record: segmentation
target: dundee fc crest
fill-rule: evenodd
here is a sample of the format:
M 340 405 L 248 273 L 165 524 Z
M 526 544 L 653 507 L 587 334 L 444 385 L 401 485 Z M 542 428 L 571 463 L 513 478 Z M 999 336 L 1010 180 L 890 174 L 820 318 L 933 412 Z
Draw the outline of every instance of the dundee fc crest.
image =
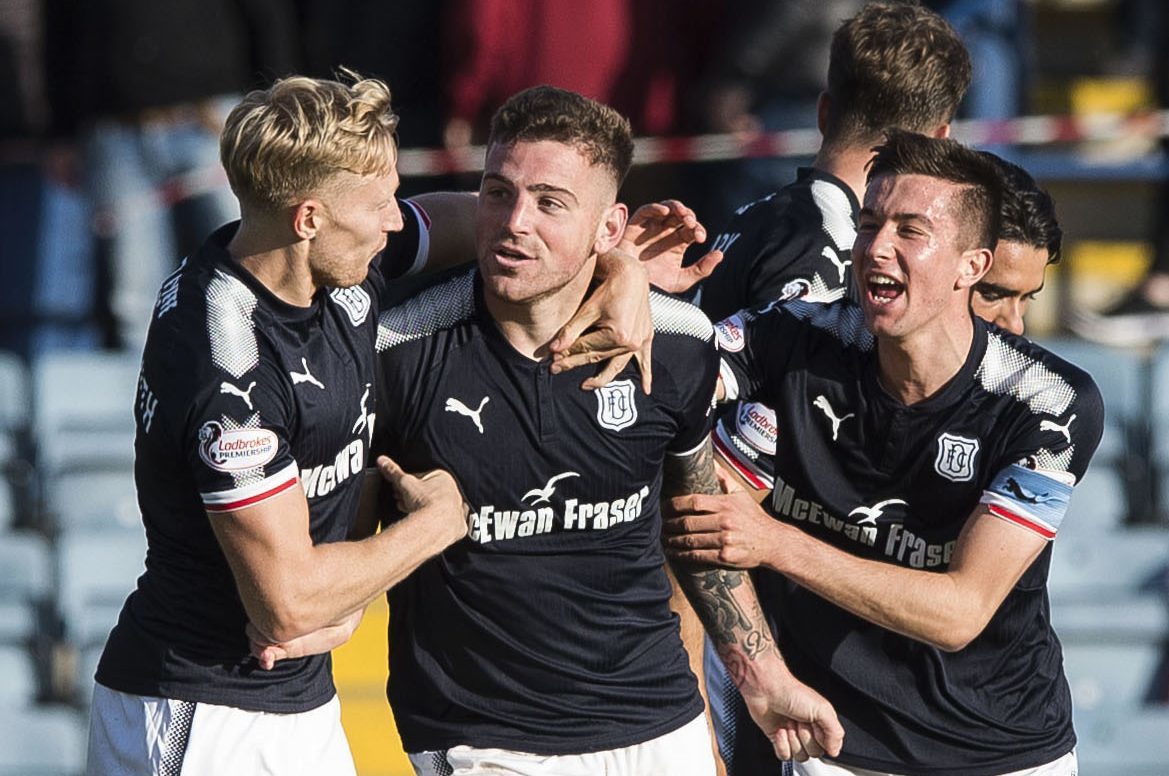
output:
M 612 382 L 596 390 L 598 405 L 597 420 L 602 427 L 615 431 L 619 431 L 632 425 L 637 419 L 637 409 L 635 401 L 636 390 L 632 380 L 626 379 Z
M 954 482 L 964 482 L 972 480 L 975 471 L 974 462 L 980 447 L 978 440 L 955 435 L 947 433 L 943 433 L 937 438 L 938 448 L 937 456 L 935 460 L 935 470 L 942 476 Z

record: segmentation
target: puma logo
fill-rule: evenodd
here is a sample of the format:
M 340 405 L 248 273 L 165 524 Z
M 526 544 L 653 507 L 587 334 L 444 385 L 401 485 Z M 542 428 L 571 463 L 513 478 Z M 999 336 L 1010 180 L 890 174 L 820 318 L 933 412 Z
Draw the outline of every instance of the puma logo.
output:
M 489 397 L 485 396 L 481 401 L 477 409 L 472 410 L 459 400 L 454 398 L 447 398 L 445 405 L 445 411 L 450 412 L 454 412 L 469 417 L 474 423 L 480 434 L 484 434 L 484 427 L 481 420 L 481 413 L 485 405 L 489 401 Z
M 1049 420 L 1043 420 L 1040 424 L 1040 430 L 1045 431 L 1050 430 L 1059 432 L 1064 436 L 1067 443 L 1071 444 L 1070 428 L 1071 424 L 1077 418 L 1075 413 L 1069 419 L 1065 425 L 1061 425 Z
M 832 440 L 836 442 L 841 423 L 850 418 L 855 417 L 855 413 L 850 413 L 841 417 L 837 417 L 833 409 L 824 395 L 818 395 L 813 402 L 814 406 L 820 409 L 828 418 L 832 426 Z
M 325 387 L 319 380 L 312 375 L 307 363 L 307 359 L 302 357 L 301 361 L 304 372 L 300 373 L 293 371 L 288 372 L 294 386 L 303 383 L 310 383 L 323 390 Z
M 241 390 L 233 384 L 223 381 L 220 387 L 220 394 L 228 394 L 236 396 L 243 400 L 246 404 L 249 410 L 254 411 L 254 407 L 249 394 L 256 385 L 255 381 L 251 382 L 246 390 Z
M 838 257 L 835 251 L 830 247 L 826 246 L 822 252 L 822 256 L 830 260 L 832 264 L 836 267 L 838 275 L 838 282 L 843 284 L 845 279 L 846 268 L 853 263 L 851 259 L 842 261 Z

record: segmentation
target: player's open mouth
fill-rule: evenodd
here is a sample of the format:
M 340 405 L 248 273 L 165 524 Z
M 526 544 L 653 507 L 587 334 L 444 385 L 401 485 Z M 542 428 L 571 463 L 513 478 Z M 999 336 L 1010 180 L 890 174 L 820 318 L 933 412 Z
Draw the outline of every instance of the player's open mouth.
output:
M 870 274 L 866 280 L 867 295 L 873 303 L 880 305 L 887 305 L 902 295 L 906 289 L 905 285 L 888 276 L 876 274 Z
M 501 245 L 495 245 L 492 250 L 497 260 L 503 265 L 518 264 L 527 261 L 531 261 L 533 257 L 518 250 Z

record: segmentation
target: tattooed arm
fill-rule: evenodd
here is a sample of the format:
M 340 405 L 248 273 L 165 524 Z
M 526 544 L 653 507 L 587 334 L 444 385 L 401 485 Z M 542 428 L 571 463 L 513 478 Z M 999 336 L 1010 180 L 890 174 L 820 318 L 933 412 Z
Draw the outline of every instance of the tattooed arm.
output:
M 820 695 L 796 679 L 787 668 L 771 635 L 753 585 L 746 572 L 703 566 L 674 565 L 674 571 L 679 583 L 706 629 L 753 718 L 773 744 L 777 757 L 783 760 L 796 759 L 802 761 L 825 754 L 838 755 L 843 739 L 843 730 L 830 704 Z M 663 498 L 685 494 L 722 492 L 714 463 L 712 447 L 709 438 L 697 452 L 684 456 L 667 456 L 663 471 Z

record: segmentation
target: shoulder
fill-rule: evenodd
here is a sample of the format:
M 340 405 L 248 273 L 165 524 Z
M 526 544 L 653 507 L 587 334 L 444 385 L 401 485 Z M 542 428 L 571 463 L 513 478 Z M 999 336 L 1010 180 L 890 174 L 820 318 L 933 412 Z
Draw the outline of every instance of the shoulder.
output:
M 983 389 L 991 393 L 1008 396 L 1025 405 L 1034 414 L 1061 416 L 1074 406 L 1102 416 L 1102 399 L 1094 380 L 1083 370 L 1028 339 L 992 328 L 988 330 L 986 351 L 976 373 L 976 378 Z
M 811 302 L 798 299 L 782 303 L 776 302 L 754 311 L 742 311 L 719 324 L 720 345 L 725 332 L 733 337 L 734 333 L 731 329 L 775 327 L 789 329 L 795 334 L 803 333 L 810 337 L 827 340 L 842 347 L 866 351 L 874 349 L 874 339 L 865 324 L 863 313 L 858 306 L 847 300 L 825 303 Z
M 703 311 L 695 305 L 664 293 L 650 289 L 650 303 L 655 335 L 674 335 L 704 343 L 710 343 L 714 337 L 714 331 L 712 323 Z
M 475 312 L 475 269 L 461 269 L 456 273 L 442 277 L 405 300 L 385 310 L 379 315 L 376 344 L 377 353 L 382 353 L 406 343 L 428 337 L 456 326 L 472 318 Z

